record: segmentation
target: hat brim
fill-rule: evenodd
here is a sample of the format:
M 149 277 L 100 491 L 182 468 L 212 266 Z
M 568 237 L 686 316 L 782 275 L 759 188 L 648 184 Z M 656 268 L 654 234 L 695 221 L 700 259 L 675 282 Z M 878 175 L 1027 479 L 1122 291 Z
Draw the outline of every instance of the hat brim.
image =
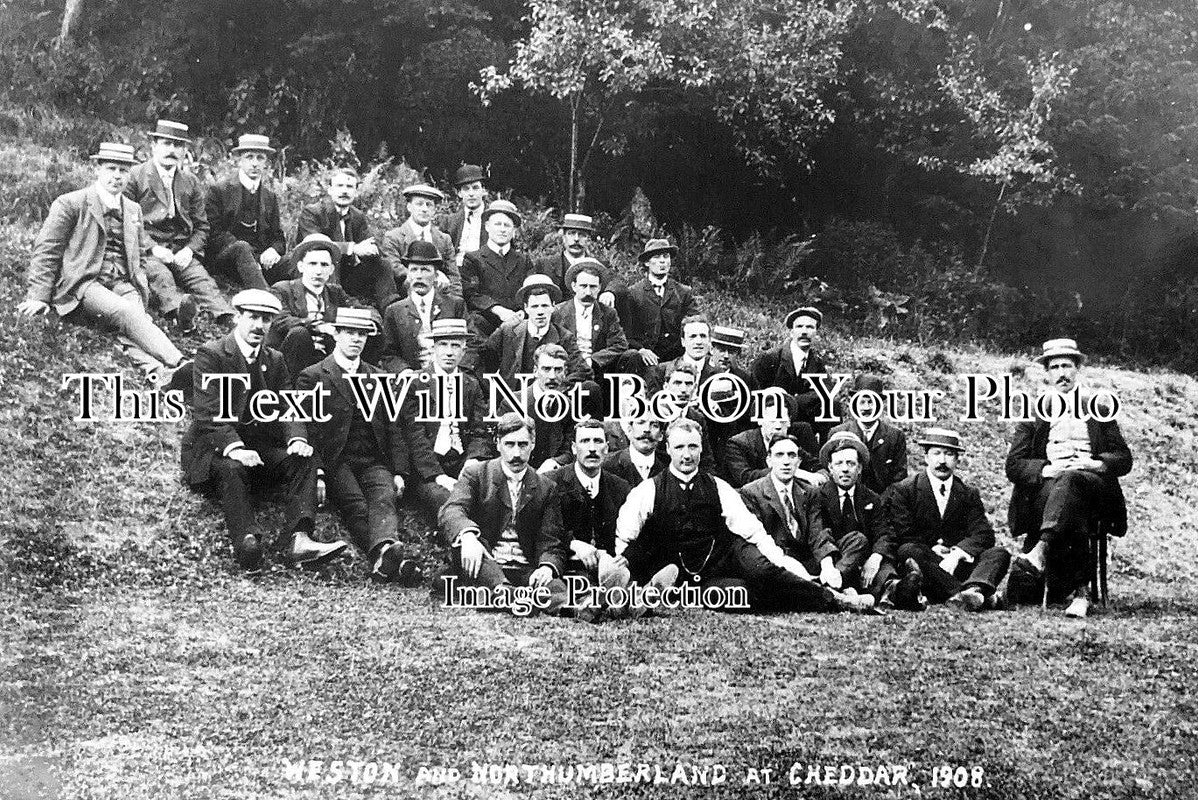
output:
M 136 158 L 116 157 L 108 155 L 94 154 L 89 157 L 91 161 L 99 163 L 106 162 L 122 164 L 130 166 L 134 166 L 138 163 Z
M 822 317 L 813 314 L 809 311 L 799 310 L 789 312 L 784 321 L 784 327 L 790 329 L 793 325 L 794 321 L 800 317 L 805 316 L 815 320 L 818 328 L 822 326 Z
M 1067 357 L 1073 359 L 1078 366 L 1086 364 L 1086 355 L 1078 351 L 1062 351 L 1043 354 L 1037 357 L 1037 362 L 1046 367 L 1049 361 L 1056 358 Z
M 653 256 L 662 253 L 668 253 L 672 256 L 677 254 L 678 248 L 672 244 L 668 246 L 658 247 L 642 252 L 639 257 L 639 261 L 643 263 Z
M 434 194 L 430 192 L 420 191 L 416 191 L 414 192 L 404 192 L 402 193 L 406 200 L 415 197 L 421 197 L 429 199 L 439 203 L 447 200 L 443 194 Z
M 517 228 L 522 225 L 522 216 L 516 212 L 504 209 L 486 209 L 482 215 L 482 222 L 485 223 L 489 218 L 495 214 L 502 214 L 512 219 Z
M 587 225 L 579 223 L 571 223 L 569 224 L 563 224 L 559 226 L 562 231 L 573 230 L 593 234 L 595 233 L 595 229 L 593 225 Z
M 238 155 L 245 152 L 261 152 L 269 154 L 273 154 L 277 153 L 277 149 L 267 146 L 239 146 L 233 148 L 230 152 L 234 155 Z
M 923 439 L 916 440 L 916 445 L 924 448 L 939 447 L 946 449 L 953 450 L 959 453 L 965 452 L 965 448 L 961 445 L 956 445 L 940 441 L 935 441 Z
M 280 314 L 282 311 L 281 307 L 270 307 L 257 304 L 243 304 L 234 306 L 235 310 L 240 311 L 251 311 L 276 315 Z
M 421 258 L 413 259 L 402 258 L 401 261 L 405 266 L 428 266 L 434 269 L 436 269 L 444 263 L 442 259 L 438 258 L 433 260 Z
M 582 265 L 575 265 L 570 267 L 565 276 L 565 281 L 568 286 L 573 284 L 580 272 L 585 271 L 598 273 L 601 291 L 605 289 L 611 278 L 611 271 L 604 265 L 597 262 L 588 262 Z
M 870 453 L 867 446 L 863 443 L 846 438 L 827 441 L 821 448 L 819 455 L 821 463 L 826 467 L 829 466 L 832 453 L 832 446 L 838 445 L 842 442 L 847 442 L 858 454 L 861 468 L 868 466 L 870 459 Z
M 521 306 L 525 304 L 529 295 L 533 293 L 539 293 L 546 292 L 550 295 L 551 301 L 555 304 L 561 301 L 561 291 L 556 284 L 550 283 L 545 283 L 527 287 L 523 287 L 517 291 L 516 296 Z
M 435 332 L 424 335 L 433 341 L 445 339 L 452 339 L 466 341 L 470 339 L 471 335 L 468 330 L 465 332 Z
M 335 329 L 342 330 L 360 330 L 366 332 L 368 336 L 376 336 L 379 332 L 377 326 L 372 323 L 368 325 L 359 323 L 339 323 L 335 321 L 331 323 Z
M 176 141 L 190 144 L 193 140 L 190 138 L 169 134 L 154 132 L 147 132 L 147 135 L 152 139 L 162 139 Z

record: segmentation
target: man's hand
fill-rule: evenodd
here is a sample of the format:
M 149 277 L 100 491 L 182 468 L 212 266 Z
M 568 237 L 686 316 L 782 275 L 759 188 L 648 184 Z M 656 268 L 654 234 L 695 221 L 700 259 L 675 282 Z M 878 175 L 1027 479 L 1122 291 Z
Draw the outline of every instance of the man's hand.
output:
M 354 243 L 351 247 L 351 254 L 360 258 L 378 256 L 379 250 L 372 236 L 360 242 Z
M 51 307 L 46 303 L 38 300 L 24 300 L 16 307 L 19 314 L 27 316 L 35 316 L 48 313 Z
M 862 571 L 862 586 L 867 587 L 874 581 L 881 566 L 883 561 L 882 555 L 877 553 L 872 553 L 863 566 Z
M 264 269 L 270 269 L 276 265 L 281 260 L 282 256 L 272 247 L 265 250 L 261 255 L 259 259 L 260 263 Z
M 316 503 L 318 508 L 323 507 L 327 499 L 327 485 L 322 475 L 318 475 L 316 486 Z
M 474 533 L 463 533 L 460 539 L 461 564 L 463 571 L 472 579 L 476 578 L 486 553 L 485 549 Z
M 646 364 L 650 366 L 654 366 L 658 365 L 660 359 L 656 353 L 648 348 L 641 348 L 638 352 Z
M 843 577 L 832 563 L 831 558 L 825 558 L 821 564 L 820 578 L 820 582 L 833 589 L 840 589 L 843 584 Z
M 594 546 L 588 543 L 575 539 L 570 542 L 570 546 L 573 554 L 588 570 L 594 570 L 598 568 L 599 558 L 599 550 Z
M 945 545 L 940 541 L 939 541 L 931 547 L 934 553 L 942 557 L 948 556 L 951 552 L 951 548 Z
M 404 479 L 401 475 L 395 475 L 393 480 L 397 496 L 402 499 L 406 485 Z
M 248 468 L 258 467 L 262 465 L 263 461 L 259 453 L 253 450 L 246 448 L 239 448 L 229 452 L 228 457 Z
M 528 585 L 534 589 L 546 585 L 553 580 L 554 574 L 552 568 L 546 565 L 542 565 L 532 572 L 529 578 Z
M 598 301 L 606 306 L 614 308 L 615 306 L 615 297 L 613 293 L 609 291 L 602 291 L 598 297 Z
M 462 468 L 463 472 L 472 465 L 475 464 L 481 463 L 481 460 L 476 458 L 469 458 L 464 461 Z
M 1046 480 L 1050 480 L 1056 478 L 1068 468 L 1066 463 L 1060 462 L 1049 462 L 1044 465 L 1041 471 L 1041 477 Z
M 446 475 L 442 474 L 434 479 L 435 483 L 448 491 L 452 491 L 456 485 L 456 480 Z
M 960 553 L 950 552 L 948 555 L 944 556 L 939 565 L 941 569 L 950 574 L 954 574 L 960 562 Z
M 194 252 L 190 247 L 185 246 L 174 254 L 173 259 L 173 263 L 180 268 L 185 268 L 190 264 L 194 257 Z
M 156 259 L 166 264 L 170 264 L 174 262 L 174 255 L 170 249 L 162 245 L 154 245 L 151 249 L 151 255 Z
M 312 446 L 306 441 L 301 439 L 296 439 L 288 444 L 286 451 L 288 455 L 297 455 L 304 458 L 311 457 L 314 451 Z M 259 464 L 261 462 L 259 457 Z
M 490 308 L 491 312 L 500 319 L 501 323 L 505 323 L 511 319 L 517 316 L 517 312 L 499 305 L 495 305 Z
M 1090 457 L 1081 458 L 1075 459 L 1075 468 L 1095 472 L 1106 472 L 1106 462 Z
M 556 469 L 560 466 L 554 459 L 550 458 L 545 460 L 536 470 L 538 474 L 546 474 Z

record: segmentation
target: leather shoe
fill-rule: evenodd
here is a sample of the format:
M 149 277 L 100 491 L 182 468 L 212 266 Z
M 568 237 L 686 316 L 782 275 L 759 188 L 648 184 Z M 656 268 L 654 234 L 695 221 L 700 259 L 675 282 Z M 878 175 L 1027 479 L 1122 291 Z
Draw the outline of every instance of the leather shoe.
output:
M 883 612 L 876 608 L 874 596 L 867 594 L 861 594 L 832 591 L 837 602 L 839 609 L 855 613 L 872 614 L 879 615 Z
M 917 562 L 911 558 L 907 558 L 902 565 L 903 576 L 899 580 L 893 592 L 893 602 L 895 607 L 903 610 L 922 611 L 926 606 L 926 601 L 920 602 L 922 593 L 924 576 Z
M 646 586 L 655 588 L 660 592 L 675 585 L 679 575 L 679 567 L 674 564 L 668 564 L 653 575 Z M 642 604 L 631 607 L 629 614 L 632 619 L 639 619 L 654 609 Z
M 423 577 L 415 561 L 404 557 L 401 549 L 397 543 L 392 542 L 384 547 L 375 562 L 371 577 L 380 582 L 393 582 L 406 587 L 417 585 Z
M 194 298 L 190 295 L 185 295 L 182 299 L 178 308 L 175 313 L 175 324 L 179 333 L 185 334 L 193 332 L 196 327 L 196 320 L 199 312 L 199 308 Z
M 259 572 L 261 568 L 263 553 L 262 547 L 258 537 L 254 534 L 248 534 L 233 544 L 234 555 L 238 565 L 249 572 Z
M 969 611 L 980 611 L 984 609 L 986 605 L 986 597 L 980 590 L 975 587 L 968 587 L 955 594 L 946 601 L 949 605 Z
M 1078 596 L 1073 598 L 1064 612 L 1066 617 L 1078 619 L 1084 619 L 1088 614 L 1090 604 L 1088 598 L 1082 596 Z
M 348 546 L 343 540 L 333 543 L 325 543 L 314 541 L 305 531 L 297 531 L 294 535 L 290 553 L 290 559 L 292 564 L 297 566 L 312 567 L 320 565 L 342 554 Z

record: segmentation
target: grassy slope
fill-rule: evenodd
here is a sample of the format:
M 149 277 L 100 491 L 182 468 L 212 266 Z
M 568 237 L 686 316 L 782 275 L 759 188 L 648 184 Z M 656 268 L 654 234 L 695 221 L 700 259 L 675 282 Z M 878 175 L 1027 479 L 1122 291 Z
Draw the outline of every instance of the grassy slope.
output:
M 991 788 L 964 792 L 971 797 L 1189 797 L 1196 768 L 1192 586 L 1198 566 L 1195 530 L 1195 380 L 1100 366 L 1088 371 L 1090 383 L 1116 390 L 1124 404 L 1122 423 L 1138 463 L 1125 483 L 1134 529 L 1113 551 L 1113 609 L 1083 626 L 1030 610 L 963 619 L 943 610 L 887 618 L 735 617 L 688 612 L 667 620 L 593 628 L 558 620 L 518 620 L 435 609 L 421 593 L 362 586 L 360 565 L 322 579 L 279 572 L 256 584 L 233 575 L 216 509 L 183 491 L 177 480 L 178 426 L 73 423 L 72 394 L 59 386 L 63 372 L 120 368 L 105 339 L 80 328 L 17 323 L 11 311 L 23 292 L 29 230 L 0 229 L 0 475 L 0 535 L 12 590 L 0 594 L 0 769 L 0 797 L 16 797 L 40 778 L 65 784 L 67 797 L 508 796 L 491 786 L 415 787 L 420 765 L 470 766 L 470 762 L 693 761 L 729 764 L 735 784 L 746 766 L 771 766 L 785 773 L 792 763 L 914 763 L 924 769 L 941 762 L 984 766 Z M 942 423 L 960 414 L 960 372 L 1016 373 L 1025 388 L 1036 384 L 1027 359 L 955 346 L 934 348 L 831 337 L 832 362 L 846 369 L 892 369 L 895 385 L 948 390 Z M 283 758 L 362 759 L 400 763 L 402 786 L 383 788 L 291 784 L 282 771 Z M 992 422 L 960 426 L 972 448 L 962 473 L 979 486 L 1003 536 L 1008 487 L 1001 470 L 1010 425 Z M 760 332 L 762 344 L 778 334 L 779 309 L 714 298 L 714 315 Z M 682 787 L 621 787 L 602 790 L 609 796 L 691 797 Z M 511 794 L 554 797 L 585 792 L 521 786 Z M 790 796 L 778 786 L 756 790 L 761 796 Z M 37 592 L 29 576 L 52 588 Z

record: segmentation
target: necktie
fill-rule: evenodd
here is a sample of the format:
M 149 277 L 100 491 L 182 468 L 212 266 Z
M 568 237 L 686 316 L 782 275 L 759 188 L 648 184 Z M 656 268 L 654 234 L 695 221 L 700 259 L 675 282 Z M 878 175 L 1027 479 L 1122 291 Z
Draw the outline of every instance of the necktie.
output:
M 348 242 L 349 239 L 348 235 L 347 220 L 346 216 L 339 216 L 339 241 Z
M 664 284 L 660 285 L 655 284 L 653 288 L 658 298 L 661 299 L 664 297 Z
M 939 488 L 938 507 L 942 518 L 946 510 L 948 495 L 948 483 L 946 482 L 941 484 Z
M 860 530 L 860 524 L 856 514 L 854 502 L 850 493 L 843 494 L 842 515 L 845 525 L 848 530 Z
M 175 199 L 173 192 L 173 175 L 165 178 L 163 182 L 167 198 L 167 218 L 174 218 L 176 214 Z
M 783 490 L 783 502 L 787 515 L 787 524 L 792 537 L 796 537 L 798 525 L 797 516 L 797 511 L 793 502 L 792 493 L 791 489 L 788 487 Z
M 321 295 L 305 290 L 313 302 L 314 308 L 309 312 L 310 320 L 314 322 L 318 320 L 323 316 L 324 310 L 324 302 Z
M 598 480 L 597 478 L 592 478 L 588 481 L 587 490 L 592 500 L 596 499 L 599 491 Z

